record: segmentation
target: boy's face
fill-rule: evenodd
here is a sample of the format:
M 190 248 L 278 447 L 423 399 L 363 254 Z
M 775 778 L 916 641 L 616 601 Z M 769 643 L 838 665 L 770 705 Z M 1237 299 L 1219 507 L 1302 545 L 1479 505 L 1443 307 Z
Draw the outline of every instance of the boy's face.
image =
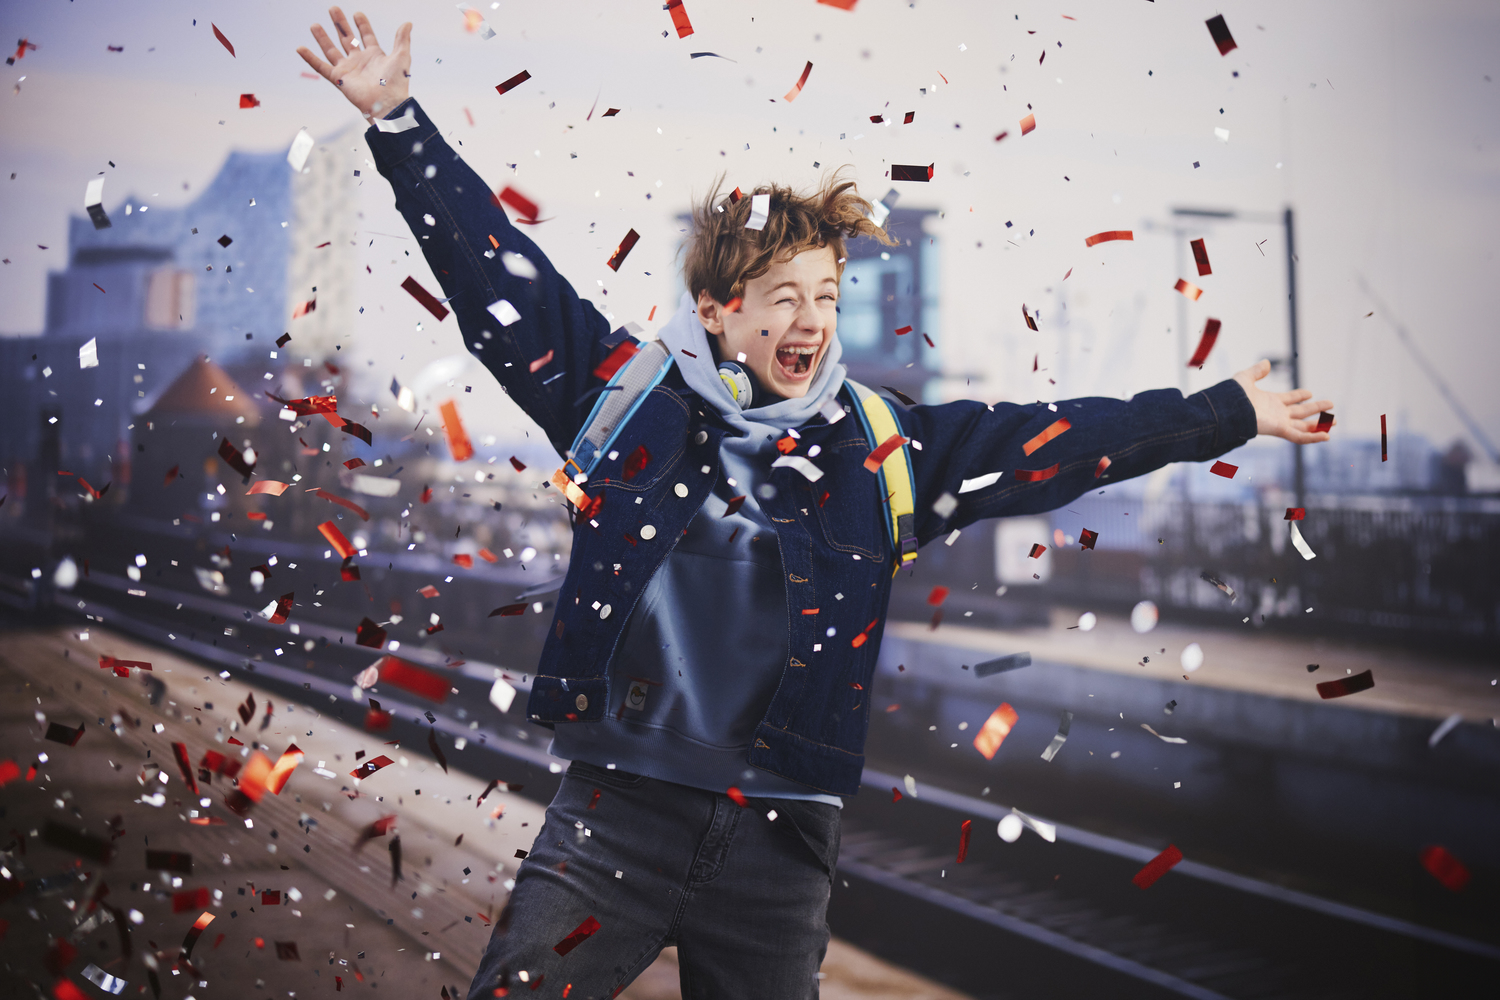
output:
M 720 360 L 738 360 L 743 353 L 743 364 L 754 373 L 762 388 L 783 398 L 805 397 L 822 360 L 835 337 L 839 289 L 838 268 L 832 247 L 805 251 L 787 262 L 773 264 L 765 274 L 746 283 L 741 306 L 729 313 L 704 290 L 698 298 L 698 315 L 709 334 L 719 338 L 717 344 Z

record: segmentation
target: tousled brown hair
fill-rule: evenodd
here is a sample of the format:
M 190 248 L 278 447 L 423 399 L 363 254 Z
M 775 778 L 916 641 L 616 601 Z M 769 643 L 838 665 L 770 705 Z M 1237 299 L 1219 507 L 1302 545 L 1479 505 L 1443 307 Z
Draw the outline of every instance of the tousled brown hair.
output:
M 831 248 L 841 277 L 847 237 L 870 236 L 889 246 L 895 243 L 869 216 L 872 205 L 857 193 L 855 182 L 840 179 L 841 170 L 833 172 L 815 192 L 803 193 L 778 185 L 763 186 L 731 203 L 721 192 L 725 182 L 721 176 L 705 199 L 693 208 L 693 231 L 687 244 L 683 268 L 686 287 L 695 300 L 704 290 L 721 305 L 743 294 L 747 282 L 766 273 L 773 264 L 786 262 L 808 249 Z M 745 228 L 751 216 L 751 194 L 770 194 L 769 218 L 760 231 Z

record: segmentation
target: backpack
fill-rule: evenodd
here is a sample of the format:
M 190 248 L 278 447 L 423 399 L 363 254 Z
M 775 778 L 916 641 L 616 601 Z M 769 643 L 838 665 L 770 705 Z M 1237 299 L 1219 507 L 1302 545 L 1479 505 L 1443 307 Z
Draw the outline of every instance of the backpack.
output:
M 553 474 L 553 482 L 580 508 L 590 503 L 577 484 L 586 481 L 650 391 L 662 382 L 675 362 L 669 350 L 657 339 L 642 344 L 608 381 L 574 441 L 564 467 Z M 886 529 L 895 556 L 893 573 L 917 558 L 918 541 L 915 532 L 914 481 L 910 455 L 911 441 L 903 437 L 894 404 L 877 393 L 851 379 L 844 380 L 859 404 L 854 410 L 873 452 L 894 437 L 901 442 L 883 458 L 877 472 L 881 493 L 889 512 Z

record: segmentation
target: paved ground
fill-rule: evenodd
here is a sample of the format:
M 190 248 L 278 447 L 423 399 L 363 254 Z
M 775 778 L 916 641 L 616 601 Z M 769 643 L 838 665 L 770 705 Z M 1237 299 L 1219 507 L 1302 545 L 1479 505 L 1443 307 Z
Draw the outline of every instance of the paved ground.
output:
M 1304 639 L 1266 634 L 1247 624 L 1242 630 L 1213 630 L 1163 623 L 1144 635 L 1135 634 L 1126 617 L 1100 614 L 1091 632 L 1069 627 L 1078 624 L 1080 609 L 1056 608 L 1050 626 L 1013 629 L 983 629 L 943 623 L 936 633 L 921 623 L 891 622 L 885 632 L 913 641 L 935 642 L 997 655 L 1026 650 L 1039 659 L 1155 679 L 1186 679 L 1195 683 L 1301 701 L 1320 701 L 1315 684 L 1370 669 L 1376 686 L 1349 698 L 1329 700 L 1329 705 L 1439 719 L 1457 713 L 1470 723 L 1500 719 L 1500 667 L 1373 643 L 1362 644 L 1322 638 Z M 1180 657 L 1188 643 L 1198 643 L 1203 652 L 1203 667 L 1185 676 Z M 1305 668 L 1314 662 L 1320 668 L 1311 674 Z
M 350 728 L 177 656 L 97 628 L 4 633 L 0 651 L 0 762 L 14 760 L 20 771 L 0 788 L 0 844 L 9 876 L 0 885 L 0 977 L 14 984 L 5 996 L 53 995 L 59 971 L 90 998 L 100 992 L 85 982 L 87 966 L 127 981 L 122 996 L 151 995 L 148 965 L 155 963 L 163 997 L 295 997 L 366 988 L 397 997 L 463 996 L 517 865 L 516 849 L 529 849 L 542 817 L 541 806 L 498 789 L 475 808 L 486 782 L 453 769 L 446 774 L 426 752 L 382 743 L 381 736 Z M 232 739 L 263 749 L 274 761 L 292 741 L 307 754 L 279 795 L 267 794 L 243 819 L 223 807 L 231 786 L 222 776 L 190 793 L 171 746 L 182 741 L 195 767 L 209 750 L 239 756 Z M 962 1000 L 962 996 L 835 940 L 824 965 L 824 998 Z M 621 1000 L 666 1000 L 678 997 L 674 951 L 668 950 Z M 48 829 L 82 832 L 115 853 L 110 864 L 79 856 Z M 191 871 L 169 876 L 146 867 L 147 849 L 191 854 Z M 151 662 L 153 671 L 122 678 L 98 666 L 101 655 Z M 361 750 L 364 762 L 385 753 L 394 763 L 355 786 L 349 775 Z M 186 962 L 178 959 L 185 935 L 204 912 L 213 916 Z M 386 815 L 396 817 L 391 831 L 359 846 L 361 832 Z M 84 733 L 74 746 L 43 738 L 53 723 Z M 393 883 L 391 844 L 400 837 L 403 878 Z M 150 704 L 143 674 L 165 685 L 156 705 Z M 242 725 L 236 712 L 250 695 L 256 700 L 250 724 Z M 256 895 L 268 889 L 281 893 L 281 906 Z M 464 753 L 449 747 L 450 766 Z

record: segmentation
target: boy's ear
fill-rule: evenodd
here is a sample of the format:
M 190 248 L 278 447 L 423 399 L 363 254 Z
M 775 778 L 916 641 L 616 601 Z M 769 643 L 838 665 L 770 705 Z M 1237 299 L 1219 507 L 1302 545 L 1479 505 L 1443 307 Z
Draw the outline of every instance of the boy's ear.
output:
M 698 299 L 697 310 L 698 317 L 708 333 L 717 336 L 723 335 L 725 331 L 723 322 L 724 310 L 722 305 L 716 302 L 708 292 L 705 290 L 700 292 Z

